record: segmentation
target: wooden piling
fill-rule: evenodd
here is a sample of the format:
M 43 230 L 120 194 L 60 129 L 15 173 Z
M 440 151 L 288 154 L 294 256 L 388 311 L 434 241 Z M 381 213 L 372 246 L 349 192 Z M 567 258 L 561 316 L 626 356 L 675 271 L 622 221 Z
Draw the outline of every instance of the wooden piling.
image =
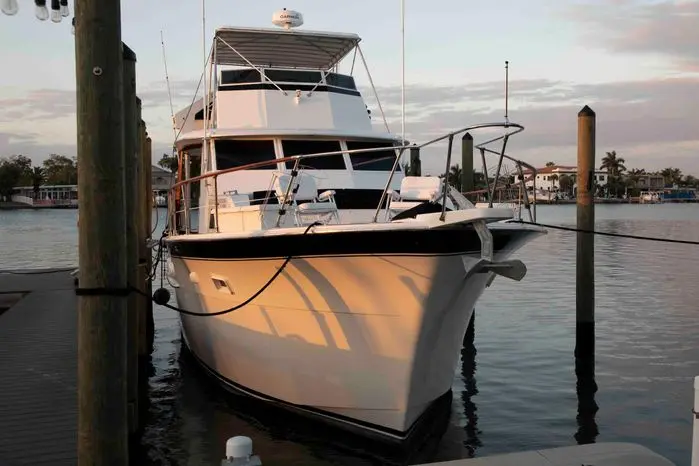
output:
M 594 233 L 577 232 L 576 270 L 576 357 L 594 354 L 595 325 L 594 312 Z M 595 142 L 596 117 L 594 111 L 586 105 L 578 114 L 577 190 L 577 228 L 583 230 L 594 230 L 595 219 L 594 210 L 594 192 Z
M 124 175 L 123 67 L 119 0 L 84 0 L 75 3 L 75 38 L 77 105 L 77 130 L 79 225 L 78 349 L 78 465 L 128 465 L 127 366 L 127 302 L 126 233 Z
M 123 48 L 124 95 L 124 148 L 125 160 L 124 183 L 125 189 L 127 261 L 127 279 L 129 284 L 136 284 L 138 280 L 138 232 L 134 220 L 137 214 L 136 198 L 137 194 L 137 146 L 138 132 L 136 109 L 136 54 L 124 43 Z M 127 382 L 128 396 L 129 432 L 133 434 L 139 430 L 138 409 L 138 298 L 137 293 L 132 293 L 128 298 L 127 323 L 127 365 L 128 377 Z
M 153 222 L 152 218 L 154 210 L 154 200 L 152 186 L 152 140 L 146 134 L 145 158 L 144 165 L 146 168 L 146 174 L 145 178 L 147 198 L 146 213 L 146 234 L 147 241 L 153 240 Z M 154 328 L 153 303 L 152 299 L 148 299 L 146 305 L 146 338 L 147 350 L 150 355 L 153 347 L 154 337 Z M 148 270 L 153 270 L 153 255 L 149 248 L 147 257 L 148 265 Z M 152 281 L 147 281 L 146 286 L 148 296 L 153 296 Z
M 137 101 L 138 117 L 139 151 L 138 156 L 138 194 L 136 200 L 138 214 L 134 221 L 137 225 L 138 231 L 139 271 L 139 281 L 138 288 L 144 294 L 148 292 L 146 284 L 150 271 L 148 267 L 150 262 L 148 258 L 149 252 L 147 245 L 147 238 L 150 232 L 147 226 L 147 217 L 146 206 L 148 199 L 146 188 L 147 165 L 146 160 L 146 133 L 145 124 L 141 117 L 140 99 Z M 147 311 L 150 299 L 140 294 L 138 301 L 138 354 L 141 359 L 149 354 L 147 340 Z
M 410 171 L 409 176 L 421 176 L 421 169 L 420 150 L 417 146 L 409 148 L 410 154 L 410 158 L 409 169 Z
M 462 171 L 461 176 L 461 192 L 469 192 L 474 191 L 473 160 L 473 138 L 467 131 L 462 138 L 462 158 L 461 167 Z

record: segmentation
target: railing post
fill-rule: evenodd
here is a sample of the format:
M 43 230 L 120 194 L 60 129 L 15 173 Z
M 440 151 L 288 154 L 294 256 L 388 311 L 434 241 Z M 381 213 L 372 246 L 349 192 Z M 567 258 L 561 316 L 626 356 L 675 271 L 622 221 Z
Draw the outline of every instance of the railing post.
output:
M 483 169 L 484 180 L 486 188 L 486 193 L 489 198 L 490 195 L 490 186 L 489 182 L 487 166 L 485 154 L 485 148 L 483 147 L 479 147 L 479 149 L 481 156 L 482 161 Z
M 217 175 L 214 175 L 213 178 L 214 189 L 215 207 L 215 229 L 218 234 L 219 231 L 219 221 L 218 200 L 218 196 Z
M 497 167 L 495 174 L 494 182 L 491 193 L 490 192 L 489 207 L 492 208 L 493 206 L 493 202 L 495 191 L 497 187 L 499 179 L 500 172 L 509 136 L 505 135 L 503 139 L 503 143 Z
M 190 216 L 191 206 L 191 182 L 188 181 L 191 176 L 191 162 L 189 152 L 185 151 L 182 159 L 184 160 L 184 175 L 187 182 L 179 188 L 182 192 L 184 220 L 185 226 L 185 233 L 187 234 L 191 233 L 191 220 Z
M 381 196 L 374 215 L 372 222 L 376 222 L 380 211 L 382 206 L 385 201 L 388 190 L 389 190 L 392 179 L 400 163 L 400 160 L 405 150 L 405 147 L 402 147 L 398 156 L 397 156 Z M 419 146 L 417 149 L 419 150 Z
M 299 157 L 295 159 L 295 162 L 291 172 L 291 177 L 284 196 L 283 203 L 280 209 L 276 224 L 276 227 L 279 227 L 282 217 L 286 212 L 286 205 L 289 204 L 289 197 L 293 184 L 298 173 L 298 169 L 300 162 L 301 158 Z
M 448 177 L 450 168 L 453 143 L 454 134 L 450 134 L 448 141 L 448 150 L 447 157 L 446 168 L 444 176 L 444 184 L 442 200 L 442 211 L 440 216 L 440 220 L 444 222 L 446 215 L 446 201 L 448 189 Z

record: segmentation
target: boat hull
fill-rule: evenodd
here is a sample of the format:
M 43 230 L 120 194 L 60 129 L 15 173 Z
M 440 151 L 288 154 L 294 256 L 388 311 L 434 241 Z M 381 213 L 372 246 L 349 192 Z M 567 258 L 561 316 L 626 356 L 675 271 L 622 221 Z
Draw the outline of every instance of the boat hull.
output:
M 359 254 L 343 255 L 338 253 L 292 258 L 277 279 L 249 304 L 233 312 L 213 317 L 181 315 L 183 334 L 192 353 L 225 384 L 254 396 L 291 405 L 357 427 L 396 438 L 406 437 L 416 421 L 434 401 L 450 390 L 465 332 L 476 302 L 483 292 L 490 278 L 490 273 L 468 273 L 478 262 L 480 255 L 464 242 L 458 250 L 436 252 L 433 248 L 445 248 L 444 233 L 432 232 L 431 247 L 420 253 Z M 189 310 L 210 313 L 236 306 L 257 292 L 284 263 L 284 257 L 224 257 L 238 248 L 220 243 L 217 249 L 211 246 L 196 257 L 188 246 L 171 249 L 189 254 L 172 257 L 179 306 Z M 507 243 L 495 239 L 497 260 L 506 259 L 522 240 L 511 234 Z M 364 249 L 371 250 L 373 245 L 365 244 Z M 318 248 L 324 244 L 315 238 Z

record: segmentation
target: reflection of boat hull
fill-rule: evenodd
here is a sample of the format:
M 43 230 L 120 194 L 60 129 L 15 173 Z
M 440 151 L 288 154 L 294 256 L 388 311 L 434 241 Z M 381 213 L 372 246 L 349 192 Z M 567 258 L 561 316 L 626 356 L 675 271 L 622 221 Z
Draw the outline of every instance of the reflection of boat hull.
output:
M 296 256 L 292 238 L 278 238 L 294 257 L 281 275 L 258 298 L 240 310 L 217 317 L 182 316 L 183 334 L 192 353 L 227 386 L 260 398 L 291 405 L 357 428 L 402 440 L 433 401 L 450 390 L 465 330 L 476 302 L 485 289 L 491 273 L 465 274 L 480 260 L 480 242 L 473 231 L 434 230 L 413 232 L 427 237 L 401 240 L 405 232 L 388 232 L 384 244 L 375 237 L 358 238 L 354 241 L 325 241 L 316 236 L 307 243 L 326 248 L 317 255 Z M 232 307 L 252 296 L 278 270 L 284 259 L 280 257 L 245 257 L 227 260 L 226 255 L 254 254 L 252 239 L 214 239 L 206 240 L 171 241 L 171 247 L 179 306 L 198 312 L 211 312 Z M 534 231 L 502 225 L 492 228 L 497 261 L 504 259 L 531 237 Z M 341 254 L 341 247 L 362 248 L 368 252 Z M 274 250 L 273 237 L 261 239 L 270 252 Z M 410 253 L 396 248 L 408 246 L 425 249 Z M 198 242 L 200 253 L 195 257 L 190 253 Z M 394 247 L 380 254 L 378 247 Z

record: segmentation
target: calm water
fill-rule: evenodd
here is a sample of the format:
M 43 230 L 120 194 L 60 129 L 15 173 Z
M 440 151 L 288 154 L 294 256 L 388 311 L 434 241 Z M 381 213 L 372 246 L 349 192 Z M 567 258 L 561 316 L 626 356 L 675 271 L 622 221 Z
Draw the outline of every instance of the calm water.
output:
M 573 362 L 575 299 L 575 236 L 569 232 L 550 231 L 548 235 L 530 244 L 517 255 L 528 265 L 529 273 L 520 284 L 498 278 L 477 304 L 474 340 L 466 340 L 459 372 L 455 375 L 450 417 L 440 442 L 434 441 L 414 454 L 386 453 L 359 441 L 345 442 L 346 436 L 244 400 L 228 396 L 205 378 L 182 350 L 177 318 L 171 311 L 156 309 L 156 347 L 153 356 L 150 417 L 143 440 L 142 464 L 185 465 L 220 464 L 226 437 L 243 434 L 252 437 L 264 464 L 346 465 L 377 464 L 389 460 L 395 463 L 444 460 L 574 444 L 591 441 L 630 441 L 645 445 L 680 465 L 688 465 L 691 441 L 692 378 L 699 373 L 699 246 L 676 245 L 605 237 L 596 237 L 597 391 L 594 401 L 600 408 L 593 417 L 589 412 L 578 417 L 578 400 Z M 76 211 L 0 211 L 0 268 L 76 265 Z M 597 230 L 682 239 L 699 240 L 699 205 L 621 206 L 597 206 Z M 575 206 L 539 207 L 539 222 L 574 226 Z

